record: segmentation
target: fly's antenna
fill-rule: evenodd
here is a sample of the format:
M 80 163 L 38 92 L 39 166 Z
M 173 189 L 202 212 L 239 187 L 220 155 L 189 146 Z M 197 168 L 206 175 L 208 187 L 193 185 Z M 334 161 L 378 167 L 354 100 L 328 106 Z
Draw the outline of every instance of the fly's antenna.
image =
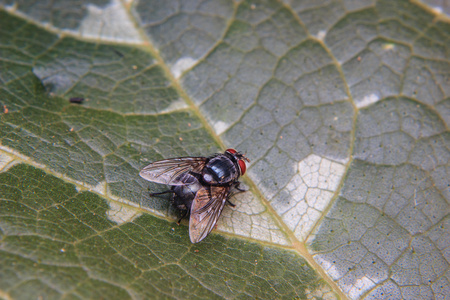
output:
M 245 160 L 249 163 L 250 163 L 250 161 L 246 156 L 246 154 L 239 153 L 240 157 Z
M 245 160 L 250 163 L 250 161 L 245 155 L 240 152 L 239 152 L 234 149 L 230 148 L 231 149 L 228 149 L 224 152 L 227 152 L 237 157 L 237 158 Z

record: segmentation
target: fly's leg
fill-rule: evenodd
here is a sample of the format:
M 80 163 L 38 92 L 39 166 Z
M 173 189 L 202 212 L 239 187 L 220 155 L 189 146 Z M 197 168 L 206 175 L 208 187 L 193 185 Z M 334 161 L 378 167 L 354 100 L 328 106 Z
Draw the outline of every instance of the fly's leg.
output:
M 228 205 L 232 206 L 230 207 L 235 207 L 236 205 L 232 203 L 228 198 L 226 201 Z
M 175 194 L 176 193 L 172 190 L 168 190 L 166 191 L 165 191 L 157 193 L 149 193 L 150 197 L 158 196 L 171 193 L 171 194 Z
M 238 181 L 237 180 L 234 184 L 234 188 L 240 192 L 244 192 L 248 190 L 242 189 L 240 187 L 240 182 Z
M 181 220 L 187 216 L 188 212 L 188 210 L 184 210 L 180 218 L 177 223 L 177 225 L 180 225 Z
M 240 188 L 240 183 L 241 182 L 237 181 L 233 183 L 233 188 L 237 190 L 237 192 L 230 193 L 226 201 L 230 206 L 235 207 L 236 205 L 232 203 L 229 199 L 237 194 L 248 191 Z

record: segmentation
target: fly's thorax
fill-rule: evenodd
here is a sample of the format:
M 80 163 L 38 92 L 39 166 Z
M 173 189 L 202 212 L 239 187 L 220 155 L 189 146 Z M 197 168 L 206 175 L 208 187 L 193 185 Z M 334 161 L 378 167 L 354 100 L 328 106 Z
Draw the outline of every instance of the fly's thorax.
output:
M 226 184 L 235 181 L 240 176 L 240 172 L 238 168 L 237 164 L 233 156 L 225 154 L 220 154 L 211 158 L 205 166 L 202 172 L 202 176 L 204 181 L 209 184 Z

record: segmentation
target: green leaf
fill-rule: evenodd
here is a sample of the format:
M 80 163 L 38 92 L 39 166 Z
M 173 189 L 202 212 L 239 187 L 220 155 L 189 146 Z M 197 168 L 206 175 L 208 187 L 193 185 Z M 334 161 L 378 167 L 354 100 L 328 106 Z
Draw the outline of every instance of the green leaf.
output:
M 309 288 L 322 289 L 324 284 L 302 258 L 290 251 L 243 241 L 238 239 L 228 239 L 214 234 L 205 242 L 194 245 L 190 244 L 186 226 L 181 227 L 147 214 L 140 214 L 128 222 L 119 224 L 108 218 L 109 204 L 99 196 L 89 191 L 77 191 L 74 185 L 26 164 L 19 164 L 0 174 L 2 194 L 2 230 L 1 269 L 2 279 L 1 288 L 13 298 L 25 298 L 37 295 L 47 298 L 116 298 L 120 299 L 135 298 L 174 297 L 179 298 L 244 297 L 253 295 L 264 298 L 285 297 L 306 297 Z
M 162 298 L 361 299 L 444 299 L 450 292 L 449 264 L 450 228 L 450 58 L 450 24 L 441 9 L 408 1 L 248 1 L 100 1 L 71 4 L 60 0 L 51 2 L 3 1 L 0 13 L 0 287 L 5 298 L 91 298 L 128 299 Z M 252 162 L 242 180 L 250 189 L 233 197 L 236 207 L 226 207 L 213 233 L 199 244 L 190 244 L 186 222 L 176 226 L 178 215 L 165 198 L 149 197 L 148 191 L 164 191 L 167 187 L 142 180 L 138 171 L 152 161 L 170 157 L 208 155 L 229 147 L 245 152 Z M 69 103 L 72 96 L 85 99 L 81 104 Z

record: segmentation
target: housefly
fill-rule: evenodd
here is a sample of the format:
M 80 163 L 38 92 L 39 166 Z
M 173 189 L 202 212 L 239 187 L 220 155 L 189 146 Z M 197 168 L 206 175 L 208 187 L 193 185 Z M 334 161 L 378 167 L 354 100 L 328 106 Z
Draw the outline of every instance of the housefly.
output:
M 227 149 L 224 153 L 217 154 L 207 157 L 190 157 L 172 158 L 154 162 L 144 168 L 140 172 L 140 176 L 145 179 L 153 182 L 172 186 L 170 190 L 161 193 L 151 194 L 153 196 L 168 193 L 172 193 L 174 206 L 190 214 L 189 225 L 189 229 L 190 239 L 192 243 L 197 243 L 204 239 L 211 231 L 214 227 L 224 207 L 230 196 L 231 189 L 234 188 L 240 191 L 238 178 L 244 174 L 246 170 L 246 165 L 245 161 L 250 162 L 245 156 L 233 149 Z

